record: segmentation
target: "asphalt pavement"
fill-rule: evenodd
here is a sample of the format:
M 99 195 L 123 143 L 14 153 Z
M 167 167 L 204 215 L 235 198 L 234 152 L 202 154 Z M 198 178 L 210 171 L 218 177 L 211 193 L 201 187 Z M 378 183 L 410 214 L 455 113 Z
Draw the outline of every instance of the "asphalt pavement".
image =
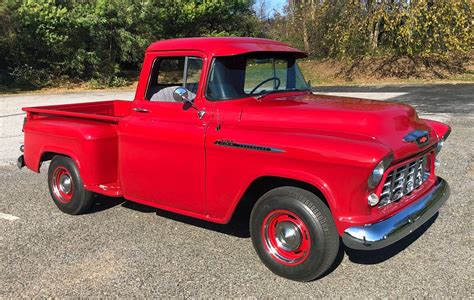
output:
M 450 297 L 473 298 L 473 215 L 472 208 L 474 189 L 474 84 L 452 85 L 352 87 L 316 87 L 317 92 L 402 102 L 414 105 L 422 116 L 446 122 L 452 127 L 452 132 L 440 156 L 442 162 L 437 174 L 446 179 L 451 187 L 451 197 L 432 220 L 409 237 L 388 248 L 377 251 L 365 252 L 342 248 L 335 269 L 322 279 L 307 283 L 298 283 L 281 278 L 269 272 L 259 260 L 252 247 L 248 232 L 237 220 L 228 225 L 218 225 L 180 216 L 120 199 L 98 197 L 91 213 L 80 216 L 70 216 L 60 212 L 51 200 L 46 183 L 47 165 L 43 166 L 42 173 L 36 174 L 26 169 L 17 170 L 13 161 L 19 154 L 18 147 L 22 141 L 21 125 L 23 117 L 20 108 L 26 106 L 133 98 L 133 92 L 104 92 L 100 91 L 62 94 L 0 96 L 0 298 L 5 299 L 21 297 L 238 297 L 332 298 L 341 297 Z

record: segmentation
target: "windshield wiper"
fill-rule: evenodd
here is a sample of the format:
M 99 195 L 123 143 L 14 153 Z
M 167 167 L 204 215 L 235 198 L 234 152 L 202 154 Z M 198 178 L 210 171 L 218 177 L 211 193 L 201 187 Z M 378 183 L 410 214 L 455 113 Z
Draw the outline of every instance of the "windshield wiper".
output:
M 256 95 L 256 99 L 260 99 L 270 94 L 281 92 L 299 91 L 310 91 L 310 89 L 303 89 L 291 88 L 293 89 L 277 90 L 273 90 L 265 92 L 257 96 Z

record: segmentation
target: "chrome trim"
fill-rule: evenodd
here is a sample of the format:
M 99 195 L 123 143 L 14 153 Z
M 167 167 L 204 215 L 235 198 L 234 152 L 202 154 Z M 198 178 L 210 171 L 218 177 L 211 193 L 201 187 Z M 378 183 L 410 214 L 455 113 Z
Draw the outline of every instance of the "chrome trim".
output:
M 24 152 L 24 145 L 21 145 L 19 149 L 23 154 Z
M 198 116 L 201 121 L 206 113 L 204 110 L 199 110 L 198 112 Z
M 259 145 L 251 144 L 247 144 L 235 143 L 234 141 L 228 140 L 218 140 L 213 143 L 216 145 L 229 147 L 240 148 L 244 149 L 261 151 L 268 152 L 273 152 L 282 153 L 286 152 L 285 150 L 277 148 Z
M 438 177 L 434 187 L 416 202 L 410 205 L 391 217 L 373 224 L 367 224 L 363 226 L 356 226 L 348 228 L 343 232 L 342 240 L 347 247 L 359 250 L 374 250 L 382 248 L 394 243 L 408 235 L 431 218 L 447 200 L 450 193 L 450 189 L 448 183 L 443 179 Z
M 426 170 L 428 155 L 426 154 L 413 160 L 397 165 L 387 174 L 383 187 L 379 196 L 380 196 L 379 208 L 383 207 L 391 203 L 399 201 L 401 198 L 410 194 L 415 190 L 421 187 L 426 181 L 430 175 L 430 172 Z
M 71 192 L 72 188 L 72 180 L 70 176 L 66 174 L 62 174 L 59 179 L 59 184 L 60 182 L 59 188 L 63 193 L 68 194 Z
M 296 251 L 301 244 L 301 233 L 298 227 L 293 223 L 288 221 L 279 223 L 275 227 L 275 239 L 279 247 L 287 251 Z
M 134 110 L 132 111 L 143 113 L 148 113 L 149 111 L 149 110 L 145 108 L 141 108 L 135 107 L 131 109 Z

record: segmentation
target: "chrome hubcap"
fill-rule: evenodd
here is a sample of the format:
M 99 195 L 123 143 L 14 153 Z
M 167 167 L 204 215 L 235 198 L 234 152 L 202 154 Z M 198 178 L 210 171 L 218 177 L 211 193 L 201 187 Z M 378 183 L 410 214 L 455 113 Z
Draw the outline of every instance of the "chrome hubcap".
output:
M 69 194 L 71 191 L 72 184 L 70 176 L 67 174 L 62 174 L 59 179 L 59 188 L 61 191 L 62 192 L 66 194 Z
M 284 209 L 279 209 L 270 211 L 263 221 L 262 226 L 262 237 L 267 253 L 278 262 L 287 265 L 297 265 L 303 263 L 309 255 L 311 248 L 311 240 L 308 227 L 306 225 L 299 216 L 292 212 Z
M 279 247 L 287 251 L 294 251 L 300 247 L 301 243 L 301 234 L 298 228 L 294 223 L 290 222 L 281 222 L 276 225 L 275 230 L 275 239 Z

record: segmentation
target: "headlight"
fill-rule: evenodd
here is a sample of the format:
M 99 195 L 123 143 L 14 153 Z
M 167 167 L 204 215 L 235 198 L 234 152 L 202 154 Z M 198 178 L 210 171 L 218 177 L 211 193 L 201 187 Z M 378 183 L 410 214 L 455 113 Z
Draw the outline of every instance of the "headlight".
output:
M 372 172 L 370 178 L 369 176 L 368 184 L 370 188 L 373 188 L 377 186 L 380 182 L 383 176 L 385 169 L 385 164 L 383 159 L 374 169 Z
M 443 138 L 438 142 L 436 152 L 439 153 L 444 145 L 444 138 Z

